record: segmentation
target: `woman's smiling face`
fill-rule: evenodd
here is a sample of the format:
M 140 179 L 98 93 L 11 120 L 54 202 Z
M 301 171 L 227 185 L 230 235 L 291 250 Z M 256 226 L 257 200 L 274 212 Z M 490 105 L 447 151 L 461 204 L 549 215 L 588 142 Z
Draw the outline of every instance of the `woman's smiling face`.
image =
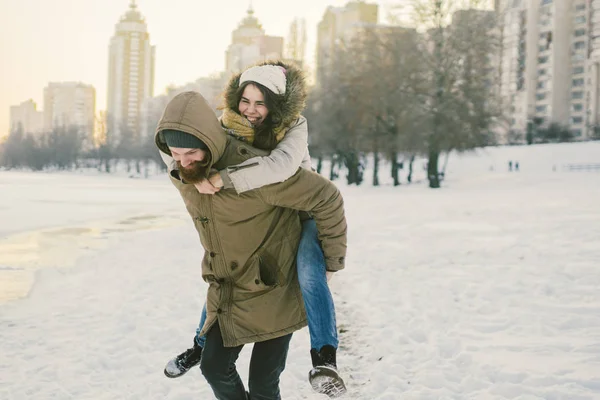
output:
M 262 91 L 255 85 L 251 83 L 244 88 L 238 107 L 240 114 L 246 118 L 254 127 L 259 126 L 267 118 L 269 111 L 265 104 L 265 100 Z

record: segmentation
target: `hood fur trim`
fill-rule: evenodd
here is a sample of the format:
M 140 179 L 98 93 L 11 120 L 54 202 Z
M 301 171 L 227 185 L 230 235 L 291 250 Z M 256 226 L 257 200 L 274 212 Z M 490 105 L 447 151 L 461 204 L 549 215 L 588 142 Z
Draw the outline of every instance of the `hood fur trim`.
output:
M 265 61 L 255 64 L 259 66 L 266 65 L 274 65 L 281 66 L 286 69 L 286 92 L 283 96 L 284 98 L 282 108 L 283 117 L 281 123 L 274 130 L 280 130 L 288 128 L 294 124 L 300 116 L 305 107 L 307 95 L 306 79 L 302 70 L 293 64 L 280 61 Z M 242 73 L 237 73 L 231 77 L 224 93 L 224 99 L 225 107 L 230 109 L 238 113 L 238 105 L 236 97 L 236 93 L 239 87 L 240 78 Z

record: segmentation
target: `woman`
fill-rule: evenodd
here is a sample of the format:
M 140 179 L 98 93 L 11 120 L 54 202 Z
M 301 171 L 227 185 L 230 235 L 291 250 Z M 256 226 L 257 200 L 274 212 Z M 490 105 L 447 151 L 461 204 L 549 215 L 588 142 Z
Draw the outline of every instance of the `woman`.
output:
M 195 185 L 200 193 L 213 194 L 223 188 L 234 188 L 238 194 L 270 184 L 284 181 L 296 173 L 299 167 L 310 169 L 311 165 L 308 149 L 308 132 L 306 119 L 300 115 L 305 106 L 306 94 L 306 84 L 302 71 L 295 67 L 281 62 L 265 62 L 232 77 L 224 94 L 226 103 L 221 122 L 227 133 L 258 148 L 271 151 L 269 156 L 252 158 L 237 166 L 228 168 L 212 175 L 209 180 Z M 345 392 L 346 388 L 337 371 L 336 356 L 338 341 L 333 300 L 327 282 L 334 272 L 326 271 L 324 255 L 320 246 L 315 221 L 309 218 L 302 218 L 303 230 L 297 256 L 298 275 L 307 314 L 311 343 L 311 355 L 313 367 L 309 374 L 309 380 L 316 391 L 334 396 Z M 193 347 L 170 361 L 164 372 L 169 377 L 179 377 L 199 362 L 205 338 L 197 335 Z M 205 308 L 204 307 L 197 334 L 205 323 Z

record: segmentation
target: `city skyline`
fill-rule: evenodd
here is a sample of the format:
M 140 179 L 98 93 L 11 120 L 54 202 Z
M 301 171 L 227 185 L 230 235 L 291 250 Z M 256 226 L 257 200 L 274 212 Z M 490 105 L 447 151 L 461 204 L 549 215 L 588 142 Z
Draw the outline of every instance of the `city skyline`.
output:
M 56 0 L 49 4 L 40 0 L 24 0 L 20 3 L 0 1 L 0 34 L 11 41 L 3 40 L 0 49 L 3 59 L 9 60 L 0 77 L 0 137 L 9 134 L 9 107 L 31 99 L 41 107 L 43 103 L 43 88 L 50 82 L 73 81 L 91 85 L 96 89 L 97 111 L 105 110 L 107 99 L 108 46 L 116 25 L 130 4 L 130 0 L 113 1 L 106 4 L 90 1 Z M 231 34 L 246 15 L 251 2 L 246 0 L 224 0 L 218 5 L 202 5 L 192 0 L 172 0 L 167 8 L 161 7 L 158 0 L 135 0 L 147 22 L 152 44 L 156 46 L 155 95 L 163 93 L 169 85 L 181 85 L 225 70 L 225 53 L 231 41 Z M 253 0 L 252 5 L 256 16 L 268 34 L 287 38 L 289 27 L 294 18 L 305 18 L 307 28 L 306 61 L 309 67 L 313 69 L 316 41 L 316 27 L 328 6 L 342 7 L 349 0 L 330 0 L 325 3 L 318 0 L 307 0 L 302 3 L 285 3 L 272 0 Z M 385 6 L 386 1 L 374 2 Z

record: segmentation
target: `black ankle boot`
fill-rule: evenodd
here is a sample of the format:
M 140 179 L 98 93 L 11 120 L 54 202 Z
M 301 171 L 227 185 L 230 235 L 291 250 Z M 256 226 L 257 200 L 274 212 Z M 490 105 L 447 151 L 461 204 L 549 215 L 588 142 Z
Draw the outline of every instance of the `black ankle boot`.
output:
M 336 348 L 330 345 L 324 345 L 317 353 L 317 349 L 311 349 L 311 355 L 313 367 L 321 366 L 323 365 L 327 366 L 331 366 L 337 369 L 336 356 Z
M 176 378 L 182 376 L 192 368 L 200 363 L 201 359 L 202 347 L 198 345 L 194 337 L 194 343 L 193 347 L 180 354 L 176 357 L 170 360 L 166 366 L 164 370 L 165 376 L 172 378 Z
M 347 391 L 346 387 L 342 379 L 339 375 L 337 370 L 336 355 L 336 348 L 330 345 L 325 345 L 318 351 L 315 349 L 311 349 L 311 356 L 313 368 L 309 373 L 309 381 L 316 392 L 325 394 L 332 398 L 339 397 Z

